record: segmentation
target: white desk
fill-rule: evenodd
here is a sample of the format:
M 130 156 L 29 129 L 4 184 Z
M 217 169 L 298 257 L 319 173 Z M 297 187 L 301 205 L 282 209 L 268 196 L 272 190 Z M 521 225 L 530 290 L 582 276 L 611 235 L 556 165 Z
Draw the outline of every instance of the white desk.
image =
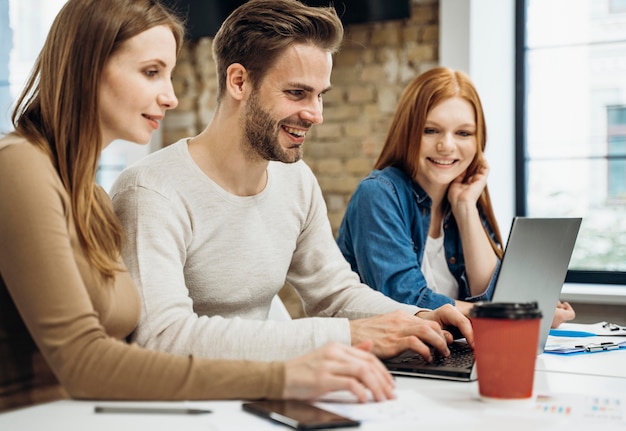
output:
M 597 429 L 622 431 L 626 429 L 626 409 L 618 421 L 603 421 L 580 418 L 580 408 L 577 414 L 539 411 L 540 405 L 534 401 L 516 406 L 499 406 L 483 402 L 478 398 L 477 383 L 451 382 L 420 378 L 397 378 L 397 386 L 400 398 L 394 402 L 356 406 L 365 412 L 360 430 L 381 430 L 414 429 L 487 431 L 498 429 L 509 431 L 533 431 L 537 430 L 564 431 Z M 82 431 L 169 430 L 192 431 L 271 430 L 278 431 L 291 429 L 270 422 L 241 411 L 241 401 L 164 403 L 133 403 L 61 401 L 0 414 L 0 431 Z M 555 407 L 584 404 L 587 395 L 597 395 L 601 399 L 621 399 L 622 407 L 626 408 L 626 377 L 623 370 L 626 365 L 626 350 L 565 357 L 544 354 L 538 358 L 534 392 L 544 395 L 554 395 L 554 401 L 546 400 L 546 404 Z M 94 414 L 94 405 L 120 405 L 118 404 L 181 406 L 212 409 L 214 413 L 203 415 Z M 385 421 L 380 417 L 378 412 L 385 414 Z
M 612 351 L 598 353 L 580 354 L 573 356 L 553 354 L 543 354 L 538 356 L 536 364 L 536 370 L 546 372 L 576 374 L 595 376 L 613 377 L 626 379 L 626 349 L 621 349 Z M 623 393 L 626 397 L 626 392 Z

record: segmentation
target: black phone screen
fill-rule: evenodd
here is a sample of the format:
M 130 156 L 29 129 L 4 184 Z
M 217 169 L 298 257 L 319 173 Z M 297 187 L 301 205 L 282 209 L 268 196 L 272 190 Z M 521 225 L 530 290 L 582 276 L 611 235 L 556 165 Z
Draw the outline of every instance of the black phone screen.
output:
M 309 403 L 302 401 L 292 400 L 280 401 L 269 400 L 255 402 L 243 403 L 242 408 L 246 411 L 287 425 L 298 430 L 310 430 L 326 428 L 355 427 L 360 425 L 360 422 L 317 407 Z

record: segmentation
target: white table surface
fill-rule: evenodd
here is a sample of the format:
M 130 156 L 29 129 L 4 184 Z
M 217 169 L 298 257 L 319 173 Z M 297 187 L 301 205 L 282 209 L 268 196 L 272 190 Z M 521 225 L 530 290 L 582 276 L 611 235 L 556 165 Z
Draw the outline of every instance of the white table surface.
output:
M 536 371 L 548 371 L 556 373 L 582 374 L 584 375 L 614 377 L 626 379 L 626 349 L 621 349 L 605 352 L 568 355 L 550 354 L 545 353 L 538 356 L 536 366 Z
M 467 430 L 486 431 L 500 429 L 508 431 L 561 430 L 626 430 L 626 377 L 623 370 L 626 365 L 626 350 L 571 356 L 566 357 L 545 354 L 538 356 L 534 387 L 536 396 L 532 401 L 513 404 L 495 404 L 482 401 L 478 395 L 478 382 L 453 382 L 422 378 L 397 377 L 398 399 L 390 402 L 361 405 L 334 403 L 331 408 L 354 415 L 363 422 L 359 430 L 389 431 L 394 430 Z M 60 401 L 0 414 L 0 431 L 78 431 L 173 430 L 177 431 L 284 430 L 291 429 L 243 412 L 239 401 L 183 402 L 174 403 Z M 94 414 L 94 405 L 182 406 L 211 409 L 214 413 L 203 415 L 109 414 Z M 621 403 L 620 409 L 611 404 L 611 410 L 603 414 L 592 410 L 603 402 Z

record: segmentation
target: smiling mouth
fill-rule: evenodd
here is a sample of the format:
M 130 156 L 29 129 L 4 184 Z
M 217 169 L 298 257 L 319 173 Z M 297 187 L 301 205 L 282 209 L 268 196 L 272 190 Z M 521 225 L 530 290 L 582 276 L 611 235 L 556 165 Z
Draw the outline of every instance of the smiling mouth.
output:
M 428 160 L 434 164 L 445 166 L 449 166 L 454 164 L 459 160 L 455 159 L 451 160 L 447 159 L 439 159 L 427 158 Z
M 161 120 L 161 117 L 154 117 L 146 114 L 142 114 L 143 117 L 148 120 L 153 129 L 158 129 L 160 120 Z
M 157 122 L 159 121 L 159 118 L 151 116 L 146 114 L 142 114 L 143 117 L 149 120 Z
M 307 130 L 298 129 L 289 127 L 287 126 L 283 126 L 283 130 L 284 130 L 291 135 L 297 138 L 303 138 L 306 136 Z

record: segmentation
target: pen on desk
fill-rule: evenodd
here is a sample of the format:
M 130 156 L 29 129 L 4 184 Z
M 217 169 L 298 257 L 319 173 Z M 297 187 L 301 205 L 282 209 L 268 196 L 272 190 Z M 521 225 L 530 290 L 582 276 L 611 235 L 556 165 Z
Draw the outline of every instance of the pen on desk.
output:
M 568 337 L 592 337 L 597 335 L 594 333 L 582 331 L 569 330 L 551 329 L 549 333 L 549 335 L 553 336 Z
M 203 409 L 187 408 L 150 407 L 123 406 L 96 406 L 94 410 L 97 413 L 117 413 L 140 414 L 183 414 L 194 415 L 212 413 L 212 411 Z
M 626 329 L 626 328 L 620 326 L 616 324 L 608 322 L 607 322 L 602 325 L 603 328 L 608 330 L 611 331 L 621 331 L 619 330 L 625 331 Z
M 595 352 L 612 350 L 616 350 L 620 348 L 620 344 L 618 344 L 611 342 L 604 342 L 600 343 L 593 343 L 586 345 L 576 345 L 575 348 L 581 348 L 588 352 Z

